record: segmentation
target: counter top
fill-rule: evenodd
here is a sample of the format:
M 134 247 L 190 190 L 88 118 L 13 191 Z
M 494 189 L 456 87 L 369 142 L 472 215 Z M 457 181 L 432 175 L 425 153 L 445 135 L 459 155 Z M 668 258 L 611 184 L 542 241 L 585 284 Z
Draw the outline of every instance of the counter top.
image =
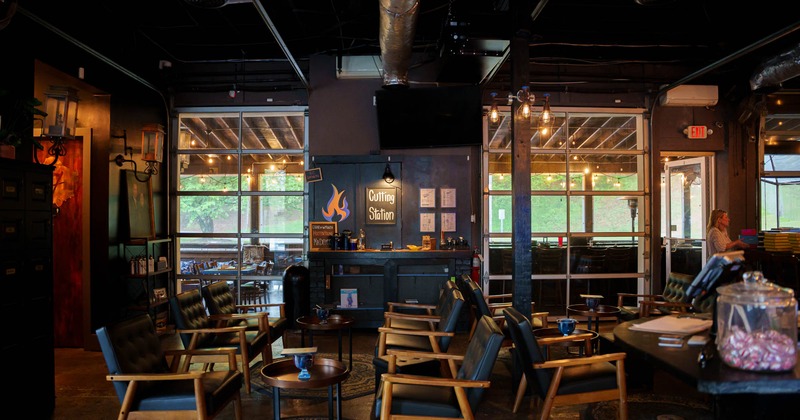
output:
M 422 250 L 414 251 L 406 249 L 397 249 L 390 251 L 383 251 L 375 249 L 368 249 L 366 250 L 337 250 L 315 251 L 309 252 L 309 257 L 314 258 L 390 258 L 405 259 L 428 258 L 471 258 L 473 250 Z

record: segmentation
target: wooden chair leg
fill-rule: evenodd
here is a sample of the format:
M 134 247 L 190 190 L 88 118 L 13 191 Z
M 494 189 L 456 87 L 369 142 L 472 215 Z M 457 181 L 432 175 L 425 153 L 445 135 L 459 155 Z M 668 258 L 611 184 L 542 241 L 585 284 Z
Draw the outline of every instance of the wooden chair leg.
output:
M 525 374 L 523 373 L 522 377 L 519 384 L 514 404 L 512 412 L 517 413 L 527 388 L 527 382 Z

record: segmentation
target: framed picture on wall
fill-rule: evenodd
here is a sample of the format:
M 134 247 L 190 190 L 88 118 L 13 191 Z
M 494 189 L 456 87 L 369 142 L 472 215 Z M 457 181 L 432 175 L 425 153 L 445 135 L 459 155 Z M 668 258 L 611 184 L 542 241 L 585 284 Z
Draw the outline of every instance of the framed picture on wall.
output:
M 155 238 L 154 215 L 151 179 L 149 177 L 146 182 L 140 182 L 136 177 L 136 172 L 127 170 L 125 172 L 129 229 L 129 235 L 131 239 L 140 238 L 145 238 L 150 239 Z

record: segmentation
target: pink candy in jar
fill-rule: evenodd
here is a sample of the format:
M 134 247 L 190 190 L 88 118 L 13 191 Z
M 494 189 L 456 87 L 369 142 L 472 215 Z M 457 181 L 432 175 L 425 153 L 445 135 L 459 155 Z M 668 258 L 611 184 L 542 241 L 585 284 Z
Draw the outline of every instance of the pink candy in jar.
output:
M 724 362 L 730 366 L 741 369 L 756 371 L 783 371 L 790 370 L 794 367 L 796 360 L 796 346 L 793 339 L 775 330 L 759 331 L 749 333 L 737 326 L 733 326 L 730 331 L 724 338 L 720 346 L 720 353 Z

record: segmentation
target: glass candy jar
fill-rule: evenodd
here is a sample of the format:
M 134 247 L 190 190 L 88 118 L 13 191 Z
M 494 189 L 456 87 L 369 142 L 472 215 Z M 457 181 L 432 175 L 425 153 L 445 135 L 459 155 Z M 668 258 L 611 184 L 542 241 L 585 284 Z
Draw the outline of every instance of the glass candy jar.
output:
M 797 303 L 792 290 L 764 281 L 758 281 L 761 277 L 752 273 L 744 273 L 745 281 L 735 283 L 717 288 L 717 334 L 716 343 L 718 352 L 724 362 L 731 367 L 751 371 L 787 371 L 793 369 L 796 363 L 797 339 Z

